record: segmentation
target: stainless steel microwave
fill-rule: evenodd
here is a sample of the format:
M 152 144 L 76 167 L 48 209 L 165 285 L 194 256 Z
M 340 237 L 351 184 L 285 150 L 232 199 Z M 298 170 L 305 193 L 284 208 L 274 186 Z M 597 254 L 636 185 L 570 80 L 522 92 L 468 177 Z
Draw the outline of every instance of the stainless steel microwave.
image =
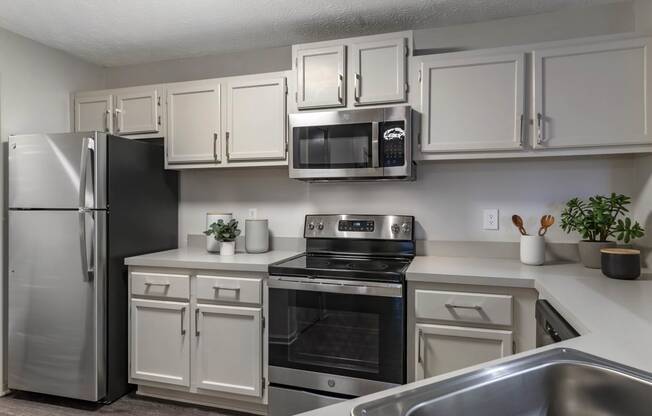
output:
M 413 123 L 413 112 L 410 106 L 394 106 L 366 109 L 314 112 L 291 114 L 289 118 L 291 136 L 289 158 L 289 172 L 291 178 L 312 181 L 339 180 L 375 180 L 379 179 L 414 180 L 415 169 L 412 157 L 412 143 L 413 127 L 419 123 Z

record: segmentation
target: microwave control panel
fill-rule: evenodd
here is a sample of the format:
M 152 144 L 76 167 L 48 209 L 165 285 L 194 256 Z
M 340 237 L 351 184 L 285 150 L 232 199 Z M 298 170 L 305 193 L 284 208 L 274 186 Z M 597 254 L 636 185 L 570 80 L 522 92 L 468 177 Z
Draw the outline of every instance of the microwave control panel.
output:
M 384 122 L 379 124 L 379 135 L 381 144 L 382 166 L 385 167 L 404 166 L 405 162 L 405 150 L 406 142 L 405 123 L 402 121 L 395 121 L 393 122 Z

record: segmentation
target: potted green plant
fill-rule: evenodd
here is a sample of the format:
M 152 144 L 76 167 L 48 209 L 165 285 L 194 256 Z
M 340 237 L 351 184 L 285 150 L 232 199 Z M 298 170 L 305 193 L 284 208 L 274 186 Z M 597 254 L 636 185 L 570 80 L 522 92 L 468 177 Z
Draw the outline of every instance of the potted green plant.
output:
M 625 207 L 631 203 L 631 198 L 625 195 L 612 193 L 608 196 L 596 195 L 585 201 L 578 198 L 574 198 L 568 201 L 561 215 L 561 228 L 568 233 L 575 231 L 581 235 L 582 239 L 579 243 L 580 259 L 585 266 L 591 268 L 601 268 L 601 249 L 617 246 L 617 242 L 609 239 L 613 238 L 618 241 L 622 241 L 627 244 L 634 239 L 644 236 L 645 232 L 638 222 L 633 221 L 625 215 L 630 211 Z
M 231 256 L 235 254 L 235 239 L 240 235 L 241 231 L 238 227 L 238 221 L 232 219 L 225 223 L 221 218 L 217 222 L 211 223 L 208 229 L 203 233 L 208 236 L 213 236 L 216 240 L 220 242 L 220 255 Z

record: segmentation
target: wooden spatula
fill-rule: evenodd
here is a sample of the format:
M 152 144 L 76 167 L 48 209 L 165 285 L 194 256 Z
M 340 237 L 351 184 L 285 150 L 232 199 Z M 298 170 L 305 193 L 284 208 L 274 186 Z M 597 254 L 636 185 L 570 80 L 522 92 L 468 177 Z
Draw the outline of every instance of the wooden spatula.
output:
M 541 226 L 539 229 L 538 234 L 540 236 L 544 236 L 546 233 L 548 228 L 552 226 L 555 222 L 555 218 L 551 215 L 543 215 L 540 222 Z
M 517 216 L 516 214 L 512 216 L 512 221 L 513 223 L 522 235 L 527 235 L 527 233 L 525 229 L 524 228 L 524 224 L 522 219 L 518 214 Z

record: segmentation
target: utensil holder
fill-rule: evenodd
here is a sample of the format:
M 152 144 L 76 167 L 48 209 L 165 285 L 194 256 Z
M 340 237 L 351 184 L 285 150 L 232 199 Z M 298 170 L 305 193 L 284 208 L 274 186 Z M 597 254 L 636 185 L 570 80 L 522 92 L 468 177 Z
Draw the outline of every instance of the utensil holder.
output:
M 535 235 L 522 235 L 520 242 L 520 260 L 523 264 L 539 266 L 545 263 L 545 240 L 543 236 Z

